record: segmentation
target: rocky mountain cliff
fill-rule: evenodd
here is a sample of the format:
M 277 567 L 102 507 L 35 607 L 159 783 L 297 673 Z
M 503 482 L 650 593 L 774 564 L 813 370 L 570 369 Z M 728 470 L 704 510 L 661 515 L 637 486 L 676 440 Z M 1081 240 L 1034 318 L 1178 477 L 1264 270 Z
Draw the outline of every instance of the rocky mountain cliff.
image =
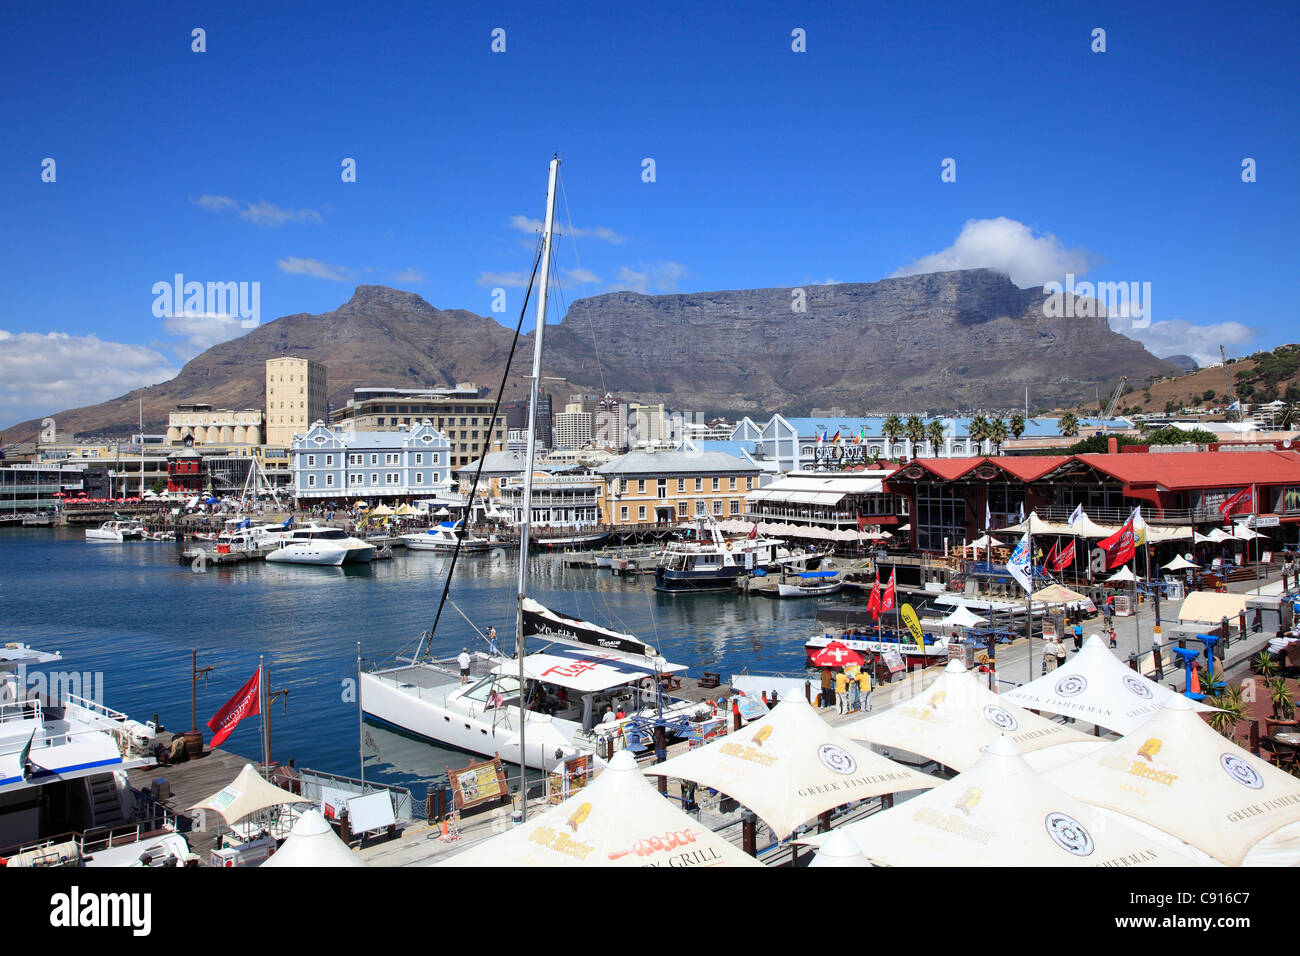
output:
M 1102 318 L 1045 318 L 1041 289 L 1021 290 L 1004 276 L 985 269 L 806 287 L 802 311 L 796 311 L 796 290 L 782 288 L 651 296 L 620 292 L 575 301 L 560 325 L 548 328 L 544 372 L 566 381 L 546 383 L 561 409 L 567 389 L 610 390 L 621 398 L 657 402 L 688 411 L 801 414 L 815 407 L 840 407 L 850 412 L 1017 408 L 1028 384 L 1034 406 L 1073 405 L 1126 374 L 1133 383 L 1179 370 L 1145 351 L 1139 343 L 1113 332 Z M 330 313 L 288 315 L 210 349 L 186 364 L 176 379 L 94 406 L 54 413 L 61 432 L 100 436 L 136 430 L 137 398 L 143 398 L 147 430 L 160 431 L 177 403 L 205 402 L 221 408 L 261 407 L 264 401 L 264 360 L 290 354 L 326 364 L 331 402 L 344 404 L 356 385 L 415 387 L 470 381 L 496 389 L 509 351 L 511 332 L 493 320 L 462 310 L 437 310 L 415 294 L 378 286 L 359 286 L 349 301 Z M 521 397 L 531 361 L 530 340 L 516 353 L 506 397 Z M 5 430 L 9 442 L 30 439 L 39 429 L 34 420 Z

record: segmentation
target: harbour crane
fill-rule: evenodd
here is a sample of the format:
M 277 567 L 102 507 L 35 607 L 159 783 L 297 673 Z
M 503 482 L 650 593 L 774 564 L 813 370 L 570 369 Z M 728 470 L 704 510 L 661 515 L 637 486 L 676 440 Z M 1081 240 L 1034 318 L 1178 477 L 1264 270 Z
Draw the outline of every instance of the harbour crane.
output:
M 1127 375 L 1123 375 L 1113 392 L 1102 418 L 1109 419 L 1113 417 L 1124 386 L 1127 381 Z

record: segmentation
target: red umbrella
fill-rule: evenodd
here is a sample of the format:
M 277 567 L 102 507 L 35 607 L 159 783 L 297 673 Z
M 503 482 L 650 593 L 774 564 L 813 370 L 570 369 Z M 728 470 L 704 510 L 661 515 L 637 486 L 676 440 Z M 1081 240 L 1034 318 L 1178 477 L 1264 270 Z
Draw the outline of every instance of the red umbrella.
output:
M 841 642 L 833 641 L 812 657 L 812 665 L 820 667 L 830 667 L 841 668 L 847 665 L 855 664 L 860 666 L 864 664 L 864 658 Z

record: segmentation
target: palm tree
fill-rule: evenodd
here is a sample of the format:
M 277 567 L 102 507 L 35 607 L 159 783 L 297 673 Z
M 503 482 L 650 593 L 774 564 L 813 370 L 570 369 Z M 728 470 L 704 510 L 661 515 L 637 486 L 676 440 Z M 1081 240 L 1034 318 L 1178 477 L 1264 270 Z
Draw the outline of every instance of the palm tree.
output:
M 925 439 L 926 431 L 924 423 L 921 417 L 917 415 L 911 415 L 906 420 L 903 430 L 911 445 L 910 452 L 911 457 L 916 457 L 916 450 L 919 443 Z
M 1010 418 L 1009 428 L 1011 435 L 1018 440 L 1022 435 L 1026 429 L 1026 418 L 1020 413 L 1016 413 Z
M 892 457 L 893 446 L 904 430 L 903 422 L 897 414 L 890 414 L 882 424 L 882 434 L 886 441 L 885 458 Z
M 989 436 L 989 423 L 986 417 L 982 415 L 978 415 L 971 419 L 968 428 L 968 433 L 971 439 L 977 443 L 977 454 L 983 452 L 983 443 Z
M 938 420 L 932 420 L 926 428 L 926 433 L 931 446 L 933 457 L 939 457 L 939 450 L 944 440 L 945 431 L 942 421 Z
M 1001 417 L 996 417 L 989 422 L 988 429 L 988 437 L 994 449 L 995 454 L 1000 453 L 1002 444 L 1006 441 L 1009 436 L 1009 432 L 1007 424 Z
M 1059 432 L 1062 436 L 1069 437 L 1077 436 L 1079 429 L 1079 423 L 1077 418 L 1072 412 L 1066 411 L 1059 420 L 1058 427 Z

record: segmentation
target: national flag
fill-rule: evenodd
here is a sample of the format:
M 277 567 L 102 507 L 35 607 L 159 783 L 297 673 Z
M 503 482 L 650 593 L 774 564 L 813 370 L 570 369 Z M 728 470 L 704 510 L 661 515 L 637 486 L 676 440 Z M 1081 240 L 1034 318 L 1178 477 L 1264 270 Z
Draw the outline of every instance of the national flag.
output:
M 1067 523 L 1068 527 L 1073 530 L 1078 524 L 1080 524 L 1084 516 L 1082 506 L 1081 504 L 1076 506 Z
M 1024 522 L 1025 518 L 1024 503 L 1023 501 L 1019 503 L 1018 509 L 1019 517 L 1019 522 Z
M 1232 514 L 1252 508 L 1253 502 L 1253 486 L 1248 486 L 1225 500 L 1220 507 L 1221 514 L 1226 521 Z
M 818 445 L 822 444 L 825 440 L 826 434 L 825 430 L 824 430 L 818 434 L 816 441 Z
M 1006 565 L 1007 570 L 1011 575 L 1021 586 L 1026 591 L 1032 593 L 1032 565 L 1030 551 L 1030 534 L 1026 531 L 1013 551 Z
M 1147 529 L 1147 525 L 1141 515 L 1141 507 L 1139 504 L 1134 510 L 1131 517 L 1136 545 L 1141 545 L 1146 543 L 1147 537 L 1146 533 Z
M 862 439 L 861 434 L 855 434 L 852 436 L 853 444 L 857 445 L 861 443 Z
M 29 773 L 29 757 L 36 730 L 34 728 L 29 739 L 22 749 L 19 756 L 18 764 L 21 776 L 24 780 L 28 779 Z
M 880 600 L 880 611 L 883 613 L 894 609 L 895 605 L 895 571 L 891 569 L 891 576 Z
M 1073 564 L 1075 557 L 1075 542 L 1072 540 L 1065 548 L 1061 549 L 1055 562 L 1052 569 L 1058 573 L 1066 567 Z
M 986 499 L 985 519 L 984 526 L 986 531 L 991 529 L 991 514 L 988 502 Z
M 214 749 L 224 742 L 244 717 L 260 714 L 260 681 L 261 671 L 260 666 L 253 676 L 233 697 L 228 700 L 208 722 L 208 726 L 214 733 L 210 746 Z
M 833 437 L 830 439 L 830 443 L 835 444 L 840 441 L 841 433 L 840 429 L 837 428 L 837 430 Z
M 865 517 L 861 515 L 857 517 L 857 525 L 859 531 L 864 531 L 870 524 L 869 520 Z
M 1122 527 L 1112 535 L 1098 542 L 1098 546 L 1106 552 L 1106 569 L 1109 570 L 1120 566 L 1132 560 L 1135 554 L 1135 537 L 1133 527 L 1133 518 L 1131 514 Z
M 868 600 L 867 609 L 872 615 L 874 619 L 878 620 L 881 612 L 880 601 L 880 584 L 877 571 L 873 586 Z

